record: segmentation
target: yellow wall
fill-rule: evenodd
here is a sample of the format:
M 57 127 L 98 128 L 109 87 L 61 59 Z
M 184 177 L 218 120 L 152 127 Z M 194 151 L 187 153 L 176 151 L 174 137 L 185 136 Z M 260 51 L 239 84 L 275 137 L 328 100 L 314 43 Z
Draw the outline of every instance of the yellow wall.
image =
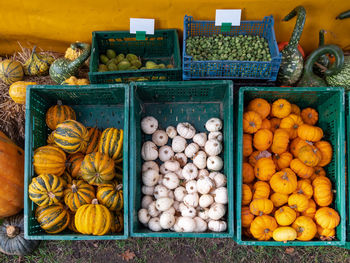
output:
M 37 44 L 40 48 L 63 52 L 68 44 L 77 40 L 91 42 L 91 32 L 97 30 L 129 30 L 129 17 L 144 18 L 156 18 L 156 28 L 178 28 L 182 38 L 183 18 L 185 14 L 191 15 L 196 19 L 215 20 L 215 9 L 236 8 L 243 8 L 242 20 L 261 20 L 264 16 L 272 14 L 275 20 L 275 29 L 278 42 L 288 40 L 294 25 L 295 19 L 290 22 L 281 22 L 282 18 L 293 8 L 298 4 L 303 4 L 307 11 L 306 23 L 302 37 L 301 44 L 308 53 L 317 46 L 319 29 L 324 28 L 329 32 L 326 36 L 326 43 L 338 43 L 343 47 L 350 44 L 350 19 L 340 21 L 335 19 L 336 15 L 343 11 L 350 9 L 349 0 L 339 0 L 227 0 L 151 0 L 146 1 L 138 0 L 0 0 L 1 11 L 0 28 L 0 54 L 9 54 L 19 49 L 18 41 L 25 46 Z

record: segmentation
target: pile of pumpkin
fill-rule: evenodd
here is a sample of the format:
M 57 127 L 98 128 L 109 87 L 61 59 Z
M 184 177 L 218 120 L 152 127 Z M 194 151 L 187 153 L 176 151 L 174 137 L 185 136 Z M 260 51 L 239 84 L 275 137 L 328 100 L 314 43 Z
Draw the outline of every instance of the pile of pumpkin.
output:
M 68 227 L 72 231 L 84 234 L 103 235 L 109 232 L 116 233 L 123 231 L 123 191 L 122 186 L 123 130 L 114 128 L 108 128 L 102 132 L 96 128 L 87 128 L 77 121 L 75 112 L 70 106 L 59 104 L 51 107 L 46 114 L 46 124 L 52 131 L 47 140 L 48 145 L 37 148 L 34 152 L 34 159 L 33 164 L 35 172 L 38 176 L 34 178 L 29 186 L 29 197 L 37 206 L 35 216 L 41 227 L 49 234 L 59 233 Z
M 297 105 L 291 103 L 284 99 L 278 99 L 270 105 L 265 99 L 257 98 L 250 101 L 243 116 L 243 167 L 242 208 L 241 213 L 243 232 L 245 236 L 259 240 L 268 240 L 272 238 L 277 241 L 289 241 L 294 240 L 309 241 L 316 237 L 322 240 L 331 240 L 335 238 L 335 229 L 341 220 L 337 211 L 329 207 L 333 201 L 332 184 L 323 167 L 329 164 L 332 158 L 332 147 L 329 142 L 321 140 L 323 136 L 323 130 L 315 125 L 318 120 L 318 112 L 311 108 L 306 108 L 301 111 Z

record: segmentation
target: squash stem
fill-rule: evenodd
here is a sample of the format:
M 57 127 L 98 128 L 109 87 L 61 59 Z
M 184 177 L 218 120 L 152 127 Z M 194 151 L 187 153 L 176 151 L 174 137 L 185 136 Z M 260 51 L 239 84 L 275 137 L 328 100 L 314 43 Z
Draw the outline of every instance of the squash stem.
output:
M 6 232 L 8 237 L 10 238 L 14 238 L 20 233 L 20 229 L 17 227 L 10 225 L 6 227 Z

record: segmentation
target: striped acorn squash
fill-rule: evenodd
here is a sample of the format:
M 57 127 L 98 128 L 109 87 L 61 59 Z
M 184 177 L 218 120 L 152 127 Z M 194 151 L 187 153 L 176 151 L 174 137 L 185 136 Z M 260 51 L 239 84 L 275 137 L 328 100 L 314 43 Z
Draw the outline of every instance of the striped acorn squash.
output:
M 78 231 L 83 234 L 102 235 L 106 234 L 110 230 L 112 223 L 113 218 L 111 213 L 105 206 L 98 204 L 98 200 L 94 199 L 91 204 L 87 204 L 80 207 L 76 213 L 75 218 L 75 225 Z
M 69 156 L 66 163 L 67 169 L 67 170 L 71 175 L 74 178 L 80 179 L 81 177 L 81 165 L 84 159 L 85 155 L 81 153 L 76 153 Z
M 77 233 L 79 232 L 76 227 L 75 224 L 75 213 L 71 212 L 70 213 L 70 220 L 68 225 L 68 229 L 72 231 Z
M 67 170 L 66 170 L 61 177 L 64 182 L 64 186 L 67 186 L 65 185 L 71 184 L 72 180 L 73 180 L 72 177 Z
M 123 214 L 119 212 L 116 212 L 114 216 L 114 221 L 111 226 L 111 232 L 114 233 L 119 233 L 123 231 L 124 227 L 124 221 Z
M 100 185 L 97 190 L 97 198 L 100 203 L 106 206 L 109 210 L 114 211 L 118 211 L 122 210 L 123 206 L 123 185 L 118 183 L 117 181 L 112 182 L 114 183 L 108 184 Z
M 73 180 L 72 183 L 67 185 L 65 190 L 64 191 L 64 199 L 65 203 L 70 209 L 70 210 L 74 212 L 78 210 L 79 207 L 85 204 L 89 204 L 95 197 L 95 191 L 94 187 L 82 180 Z
M 21 104 L 25 104 L 26 102 L 26 89 L 28 85 L 35 85 L 38 83 L 34 82 L 30 82 L 20 81 L 19 81 L 12 83 L 9 89 L 9 94 L 12 99 L 15 103 Z
M 85 151 L 89 140 L 88 130 L 80 123 L 74 120 L 67 120 L 57 125 L 56 130 L 54 134 L 54 139 L 57 146 L 58 146 L 66 152 L 71 154 Z
M 98 151 L 98 147 L 99 141 L 101 135 L 101 131 L 98 128 L 94 127 L 90 127 L 89 129 L 88 127 L 89 140 L 87 148 L 85 153 L 87 154 Z
M 20 62 L 6 59 L 0 62 L 0 79 L 6 83 L 6 84 L 10 85 L 15 82 L 17 81 L 21 81 L 23 78 L 24 74 L 22 66 Z
M 83 162 L 81 166 L 81 170 L 82 178 L 90 184 L 95 185 L 107 184 L 111 182 L 115 176 L 114 167 L 115 166 L 113 160 L 106 155 L 102 154 L 99 152 L 93 152 L 93 153 L 86 155 Z
M 51 205 L 60 202 L 63 196 L 64 192 L 64 181 L 59 177 L 54 175 L 48 174 L 43 174 L 33 178 L 28 190 L 29 197 L 33 202 L 39 206 Z
M 53 137 L 55 130 L 53 130 L 49 135 L 46 142 L 47 142 L 48 145 L 55 145 L 54 139 L 54 135 Z
M 35 212 L 35 216 L 41 228 L 45 230 L 47 233 L 51 234 L 55 234 L 61 232 L 65 229 L 66 229 L 69 223 L 70 219 L 70 217 L 69 210 L 64 207 L 61 203 L 57 203 L 57 204 L 42 206 L 37 207 L 36 211 Z
M 98 151 L 104 154 L 106 154 L 111 158 L 117 163 L 122 161 L 123 155 L 123 131 L 122 129 L 110 128 L 106 128 L 108 129 L 104 130 L 100 138 L 99 146 L 99 150 Z
M 65 168 L 66 156 L 64 152 L 56 146 L 52 146 L 49 145 L 40 147 L 34 151 L 34 158 L 33 156 L 34 162 L 33 162 L 35 173 L 38 174 L 51 174 L 59 176 L 63 174 L 65 170 Z
M 55 130 L 57 125 L 67 120 L 76 120 L 76 115 L 73 109 L 70 107 L 66 105 L 62 105 L 62 101 L 58 101 L 58 104 L 51 107 L 49 109 L 46 114 L 46 123 L 48 127 L 52 130 Z

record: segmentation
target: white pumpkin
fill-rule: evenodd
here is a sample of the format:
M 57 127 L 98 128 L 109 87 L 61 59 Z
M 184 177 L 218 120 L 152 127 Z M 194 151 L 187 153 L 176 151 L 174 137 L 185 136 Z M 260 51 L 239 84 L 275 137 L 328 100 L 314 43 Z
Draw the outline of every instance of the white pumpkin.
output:
M 208 224 L 208 228 L 212 231 L 217 232 L 222 232 L 226 231 L 227 227 L 227 223 L 224 221 L 222 221 L 210 220 Z
M 146 195 L 153 195 L 154 191 L 154 186 L 147 186 L 143 185 L 141 189 L 143 194 Z
M 146 171 L 142 173 L 142 181 L 144 185 L 149 186 L 155 186 L 157 183 L 159 179 L 159 172 L 155 170 L 146 170 Z
M 194 143 L 190 143 L 185 149 L 185 155 L 189 158 L 193 158 L 198 151 L 199 151 L 199 147 L 198 144 Z
M 160 223 L 160 226 L 164 229 L 170 229 L 175 223 L 175 219 L 174 215 L 173 215 L 169 213 L 162 213 L 159 219 Z
M 163 174 L 159 174 L 159 178 L 157 184 L 160 185 L 162 184 L 163 180 Z
M 219 141 L 220 142 L 224 141 L 223 140 L 223 137 L 222 132 L 218 131 L 216 132 L 210 132 L 208 136 L 209 141 L 211 139 L 215 139 Z
M 175 127 L 171 126 L 169 126 L 168 128 L 167 126 L 166 132 L 169 138 L 173 139 L 176 135 L 177 137 L 177 132 Z
M 169 190 L 168 195 L 168 197 L 174 200 L 175 196 L 174 197 L 174 192 L 171 190 Z
M 158 232 L 162 230 L 162 228 L 160 224 L 160 219 L 158 217 L 154 217 L 149 220 L 148 225 L 149 229 L 155 232 Z
M 189 123 L 188 122 L 178 123 L 176 130 L 177 128 L 177 133 L 182 137 L 186 139 L 192 139 L 196 133 L 196 131 L 194 127 Z
M 197 207 L 199 202 L 199 195 L 196 193 L 191 193 L 193 194 L 188 194 L 184 197 L 183 201 L 185 205 L 195 207 Z
M 196 223 L 196 226 L 194 232 L 205 232 L 207 229 L 207 224 L 203 219 L 199 217 L 195 217 L 194 219 Z
M 178 212 L 181 210 L 179 210 L 180 202 L 178 201 L 174 201 L 173 206 L 173 207 L 177 213 Z
M 172 148 L 174 152 L 179 153 L 184 151 L 186 147 L 187 144 L 186 139 L 180 136 L 175 136 L 172 141 Z
M 209 176 L 209 171 L 205 169 L 200 169 L 198 175 L 198 177 L 202 177 Z
M 205 145 L 205 152 L 210 156 L 215 156 L 220 154 L 222 150 L 222 145 L 220 141 L 213 139 L 211 139 L 207 141 Z
M 178 222 L 177 220 L 177 225 L 181 231 L 182 232 L 194 232 L 194 231 L 196 227 L 196 223 L 194 219 L 190 217 L 179 217 Z
M 207 160 L 207 168 L 211 171 L 220 171 L 223 167 L 223 161 L 221 157 L 217 156 L 209 156 Z
M 141 156 L 143 160 L 148 161 L 153 161 L 157 159 L 158 157 L 158 149 L 156 145 L 152 142 L 150 141 L 146 141 L 143 145 L 141 151 Z
M 138 211 L 138 218 L 139 222 L 146 225 L 149 221 L 151 218 L 151 216 L 149 214 L 147 209 L 143 208 Z
M 160 147 L 159 152 L 159 156 L 158 156 L 161 161 L 164 162 L 165 162 L 173 158 L 174 156 L 174 152 L 170 146 L 165 145 L 165 146 Z
M 186 187 L 181 186 L 177 187 L 174 191 L 174 196 L 176 201 L 182 202 L 184 197 L 187 195 L 187 192 L 185 188 Z
M 214 203 L 214 197 L 209 194 L 203 194 L 205 195 L 201 195 L 201 197 L 199 199 L 199 206 L 203 208 L 207 208 L 208 207 L 212 204 Z
M 198 174 L 198 170 L 196 166 L 192 163 L 188 163 L 183 167 L 182 174 L 184 178 L 188 181 L 197 178 Z
M 210 132 L 216 132 L 221 130 L 222 128 L 222 121 L 218 118 L 212 118 L 208 120 L 205 125 L 206 129 Z
M 174 200 L 168 197 L 162 197 L 156 200 L 156 206 L 157 210 L 164 212 L 165 211 L 169 209 L 172 205 L 174 201 Z
M 182 174 L 182 169 L 180 169 L 174 172 L 178 177 L 178 178 L 182 180 L 183 179 L 184 179 L 183 175 Z
M 163 185 L 157 185 L 156 187 L 155 185 L 154 192 L 154 196 L 157 200 L 158 199 L 162 197 L 168 197 L 169 191 L 169 189 Z
M 200 133 L 196 134 L 193 138 L 193 141 L 201 147 L 205 147 L 204 146 L 207 140 L 207 134 L 205 133 Z
M 222 204 L 217 203 L 213 203 L 210 208 L 208 214 L 209 218 L 213 220 L 218 220 L 224 216 L 226 212 L 226 207 Z
M 161 174 L 165 175 L 166 174 L 172 172 L 166 168 L 164 163 L 160 166 L 160 170 L 159 170 Z
M 144 172 L 148 170 L 155 170 L 159 171 L 159 167 L 157 163 L 153 161 L 147 161 L 143 163 L 142 168 L 142 172 Z
M 157 217 L 160 213 L 160 212 L 156 207 L 156 201 L 152 201 L 149 205 L 148 208 L 148 212 L 151 217 Z
M 180 169 L 180 165 L 178 161 L 174 160 L 169 160 L 165 162 L 164 165 L 166 169 L 172 172 L 174 172 Z
M 189 180 L 191 181 L 187 181 L 185 187 L 186 187 L 186 191 L 190 194 L 192 193 L 196 193 L 197 191 L 197 181 L 195 180 Z
M 147 116 L 141 120 L 141 127 L 142 131 L 146 134 L 153 134 L 158 128 L 158 120 L 151 116 Z
M 190 206 L 187 206 L 181 210 L 181 216 L 194 218 L 196 215 L 196 210 L 195 208 Z
M 214 192 L 214 199 L 216 203 L 225 204 L 229 203 L 228 202 L 228 197 L 227 188 L 225 187 L 221 187 L 217 188 Z
M 214 189 L 215 185 L 213 181 L 208 177 L 207 176 L 203 176 L 203 177 L 198 178 L 197 183 L 197 190 L 201 195 L 207 194 Z
M 175 173 L 167 173 L 167 174 L 163 176 L 163 185 L 167 187 L 167 188 L 171 190 L 176 188 L 178 187 L 180 182 L 179 179 Z
M 188 208 L 188 206 L 186 206 L 182 201 L 179 205 L 179 211 L 182 212 L 183 210 Z
M 141 201 L 141 207 L 147 209 L 148 209 L 148 208 L 153 201 L 153 200 L 152 196 L 148 195 L 147 195 L 143 196 L 143 197 Z
M 209 174 L 209 178 L 211 178 L 215 183 L 216 188 L 217 188 L 221 187 L 226 186 L 227 182 L 227 179 L 225 175 L 219 172 L 212 172 Z
M 201 219 L 206 220 L 210 219 L 209 218 L 209 208 L 200 208 L 198 211 L 198 215 Z
M 181 167 L 184 167 L 187 163 L 187 156 L 183 153 L 176 153 L 174 157 L 174 161 L 175 160 L 179 162 Z
M 152 141 L 158 146 L 163 146 L 167 144 L 168 140 L 168 136 L 166 132 L 162 130 L 159 130 L 155 131 L 152 135 Z
M 203 151 L 198 151 L 195 155 L 193 159 L 193 163 L 195 164 L 198 169 L 204 169 L 206 167 L 207 163 L 207 154 Z
M 162 213 L 168 213 L 174 215 L 175 215 L 176 211 L 174 207 L 174 203 L 176 202 L 174 202 L 172 207 L 171 207 L 167 210 Z

